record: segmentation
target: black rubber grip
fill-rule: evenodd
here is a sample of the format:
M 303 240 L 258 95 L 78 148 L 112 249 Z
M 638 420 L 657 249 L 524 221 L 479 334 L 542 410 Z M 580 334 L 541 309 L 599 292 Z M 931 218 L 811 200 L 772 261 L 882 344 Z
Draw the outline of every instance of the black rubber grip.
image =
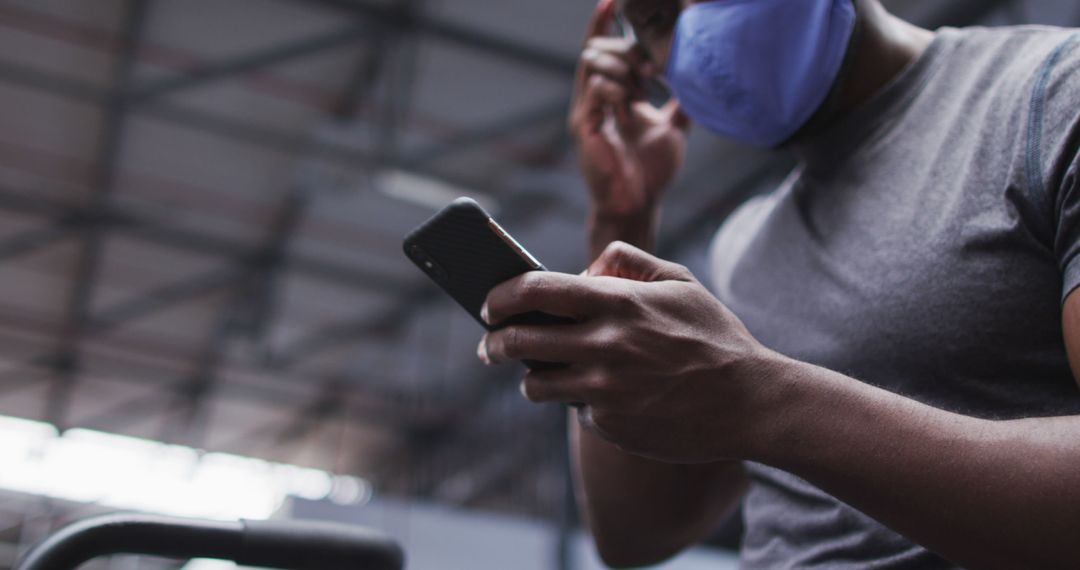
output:
M 80 520 L 62 528 L 31 550 L 22 562 L 16 566 L 17 570 L 71 570 L 96 557 L 114 554 L 137 554 L 184 560 L 195 558 L 210 558 L 234 561 L 238 564 L 292 570 L 335 569 L 362 570 L 401 570 L 405 557 L 400 547 L 390 538 L 377 532 L 357 527 L 329 523 L 292 521 L 255 521 L 223 522 L 138 514 L 110 514 Z
M 399 570 L 404 565 L 404 553 L 395 541 L 385 535 L 366 528 L 331 523 L 288 521 L 244 521 L 244 534 L 240 551 L 234 561 L 244 566 L 283 568 L 298 570 L 318 570 L 328 568 L 359 570 Z

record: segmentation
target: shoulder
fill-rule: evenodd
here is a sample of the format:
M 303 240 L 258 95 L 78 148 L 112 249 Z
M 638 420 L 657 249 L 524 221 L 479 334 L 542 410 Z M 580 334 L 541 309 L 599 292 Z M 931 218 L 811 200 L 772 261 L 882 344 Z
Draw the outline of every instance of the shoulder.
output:
M 1028 178 L 1033 190 L 1048 196 L 1060 185 L 1067 170 L 1072 167 L 1077 151 L 1078 128 L 1080 128 L 1080 30 L 1067 28 L 1033 27 L 1033 34 L 1026 106 L 1027 124 Z
M 956 118 L 963 126 L 976 117 L 983 119 L 981 128 L 991 149 L 1009 153 L 1018 159 L 1026 177 L 1027 195 L 1042 208 L 1064 165 L 1071 163 L 1080 107 L 1080 29 L 1031 25 L 1027 26 L 949 28 L 939 29 L 940 39 L 948 45 L 947 72 L 942 75 L 948 89 L 965 103 L 965 114 Z
M 1031 97 L 1033 120 L 1040 120 L 1042 129 L 1048 137 L 1061 137 L 1065 135 L 1064 131 L 1071 130 L 1076 122 L 1077 112 L 1080 108 L 1080 30 L 1068 29 L 1052 35 L 1053 42 L 1049 45 L 1045 55 L 1034 70 Z
M 1049 26 L 1028 25 L 1024 26 L 949 28 L 939 31 L 954 45 L 951 55 L 955 63 L 973 71 L 978 70 L 990 76 L 999 84 L 1012 86 L 1027 99 L 1044 98 L 1047 104 L 1072 103 L 1080 97 L 1080 36 L 1080 29 Z
M 1058 46 L 1072 37 L 1080 30 L 1072 28 L 1038 25 L 1023 25 L 1021 26 L 999 26 L 991 27 L 975 26 L 960 28 L 945 27 L 937 31 L 944 41 L 953 46 L 953 56 L 959 59 L 993 59 L 1005 63 L 1037 64 Z M 1033 70 L 1029 64 L 1028 69 Z
M 953 80 L 969 78 L 975 83 L 986 85 L 992 84 L 999 89 L 1017 93 L 1029 93 L 1040 72 L 1048 66 L 1063 70 L 1080 60 L 1073 48 L 1078 29 L 1030 25 L 1023 26 L 944 28 L 938 30 L 939 40 L 946 45 L 949 63 L 949 75 Z

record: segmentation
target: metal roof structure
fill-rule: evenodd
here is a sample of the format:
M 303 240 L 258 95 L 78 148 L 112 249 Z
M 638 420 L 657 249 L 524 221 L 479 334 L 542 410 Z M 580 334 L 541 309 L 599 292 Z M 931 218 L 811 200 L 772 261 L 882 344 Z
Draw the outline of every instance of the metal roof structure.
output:
M 500 221 L 553 270 L 578 271 L 585 264 L 583 222 L 586 200 L 564 124 L 580 37 L 594 5 L 585 0 L 0 0 L 0 414 L 260 457 L 366 477 L 380 493 L 567 520 L 562 410 L 525 404 L 517 393 L 517 367 L 484 369 L 473 356 L 481 330 L 407 262 L 399 250 L 402 236 L 456 193 L 480 196 L 492 204 Z M 695 130 L 688 166 L 666 206 L 660 253 L 698 267 L 709 234 L 740 200 L 783 177 L 791 158 L 740 148 Z M 1027 20 L 1075 25 L 1076 11 L 1063 1 L 898 0 L 885 3 L 922 24 L 935 26 Z

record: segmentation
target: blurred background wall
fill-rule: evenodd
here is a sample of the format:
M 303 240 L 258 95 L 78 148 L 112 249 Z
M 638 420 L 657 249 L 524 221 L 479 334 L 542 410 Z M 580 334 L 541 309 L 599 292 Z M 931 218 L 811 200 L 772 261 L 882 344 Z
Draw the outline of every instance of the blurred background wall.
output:
M 595 568 L 597 562 L 579 531 L 568 490 L 562 409 L 527 405 L 517 393 L 518 367 L 483 369 L 473 356 L 480 329 L 442 296 L 399 253 L 402 235 L 459 194 L 479 198 L 549 269 L 578 272 L 583 266 L 585 196 L 564 126 L 573 69 L 592 2 L 582 0 L 0 0 L 0 569 L 59 524 L 95 511 L 131 509 L 220 518 L 306 517 L 356 521 L 387 529 L 404 540 L 417 568 Z M 738 147 L 696 129 L 686 170 L 666 202 L 659 252 L 702 273 L 704 249 L 715 228 L 740 200 L 774 186 L 791 169 L 791 157 Z M 1079 24 L 1080 5 L 1064 0 L 891 0 L 889 7 L 921 25 Z M 727 568 L 732 554 L 701 550 L 675 561 L 670 568 Z M 113 568 L 177 567 L 172 563 L 121 557 L 101 564 Z M 711 547 L 736 548 L 738 517 L 719 531 Z

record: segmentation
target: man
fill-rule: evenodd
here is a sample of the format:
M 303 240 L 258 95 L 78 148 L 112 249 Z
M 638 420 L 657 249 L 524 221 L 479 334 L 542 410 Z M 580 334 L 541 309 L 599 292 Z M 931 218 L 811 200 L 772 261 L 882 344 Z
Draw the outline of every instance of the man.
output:
M 571 122 L 592 200 L 588 242 L 595 260 L 584 276 L 530 273 L 494 289 L 485 308 L 489 323 L 532 309 L 575 318 L 577 324 L 546 327 L 513 326 L 485 336 L 478 351 L 488 363 L 525 358 L 570 364 L 565 368 L 527 373 L 522 390 L 533 402 L 584 402 L 571 429 L 582 507 L 602 557 L 612 566 L 646 565 L 665 559 L 701 539 L 741 499 L 747 528 L 742 555 L 746 568 L 1080 568 L 1080 391 L 1068 363 L 1080 357 L 1080 197 L 1076 159 L 1080 138 L 1080 42 L 1071 30 L 1034 27 L 924 31 L 892 17 L 876 0 L 626 0 L 622 7 L 605 0 L 598 6 L 582 58 Z M 780 190 L 744 206 L 722 227 L 714 246 L 715 298 L 686 269 L 642 252 L 652 246 L 660 197 L 683 162 L 686 121 L 682 111 L 698 124 L 747 143 L 794 148 L 803 165 Z M 657 111 L 640 102 L 640 82 L 664 75 L 679 101 Z M 605 35 L 619 7 L 634 28 L 638 44 Z

